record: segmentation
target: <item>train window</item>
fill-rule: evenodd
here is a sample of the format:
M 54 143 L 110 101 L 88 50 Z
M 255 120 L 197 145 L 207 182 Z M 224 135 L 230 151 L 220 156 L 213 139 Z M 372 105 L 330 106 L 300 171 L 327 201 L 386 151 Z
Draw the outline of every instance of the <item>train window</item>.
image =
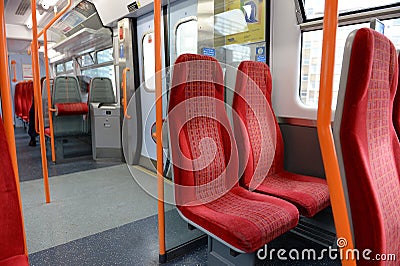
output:
M 56 71 L 57 75 L 59 73 L 65 72 L 64 64 L 62 63 L 58 64 L 56 66 Z
M 378 1 L 374 0 L 361 0 L 353 1 L 343 0 L 339 0 L 338 5 L 340 15 L 341 14 L 352 12 L 357 12 L 364 11 L 367 9 L 374 9 L 392 5 L 400 3 L 400 1 L 392 0 L 382 0 Z M 317 0 L 303 0 L 303 2 L 305 13 L 307 19 L 315 19 L 322 18 L 324 10 L 325 1 Z
M 197 52 L 197 30 L 193 30 L 198 28 L 197 27 L 197 20 L 193 18 L 192 19 L 184 21 L 180 23 L 176 26 L 176 33 L 175 31 L 176 37 L 176 50 L 177 56 L 178 56 L 185 53 L 191 53 L 196 54 Z
M 383 22 L 385 25 L 385 35 L 392 41 L 396 48 L 396 49 L 400 49 L 400 18 L 395 18 L 397 19 L 384 20 Z
M 300 93 L 299 93 L 301 101 L 308 106 L 317 107 L 318 103 L 319 89 L 319 84 L 321 63 L 322 45 L 322 30 L 317 30 L 315 31 L 303 32 L 302 58 L 301 71 Z M 332 109 L 336 108 L 337 95 L 339 86 L 342 62 L 346 38 L 353 30 L 365 27 L 369 27 L 369 23 L 359 24 L 339 27 L 337 32 L 336 51 L 334 75 L 333 100 Z
M 156 90 L 155 89 L 155 68 L 154 39 L 154 34 L 155 33 L 152 32 L 145 34 L 142 39 L 143 59 L 144 85 L 145 89 L 152 91 Z
M 65 71 L 68 72 L 72 72 L 74 68 L 73 63 L 73 61 L 71 60 L 65 63 Z
M 91 68 L 82 70 L 81 73 L 82 75 L 92 77 L 90 78 L 99 77 L 106 77 L 111 79 L 114 89 L 115 87 L 115 76 L 114 65 L 106 65 L 108 66 L 103 66 L 96 68 Z
M 85 67 L 93 65 L 95 63 L 93 55 L 95 54 L 93 53 L 89 54 L 87 54 L 79 57 L 78 60 L 78 62 L 81 67 Z
M 113 48 L 108 48 L 110 49 L 107 49 L 97 52 L 97 60 L 98 64 L 100 64 L 108 62 L 112 62 L 113 60 Z

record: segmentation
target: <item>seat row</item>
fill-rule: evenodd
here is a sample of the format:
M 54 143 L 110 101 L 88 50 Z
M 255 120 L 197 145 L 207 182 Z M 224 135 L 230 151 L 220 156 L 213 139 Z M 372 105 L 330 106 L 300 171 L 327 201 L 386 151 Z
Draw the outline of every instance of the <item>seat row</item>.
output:
M 54 135 L 57 137 L 62 137 L 86 134 L 90 125 L 85 125 L 83 118 L 83 116 L 87 117 L 90 103 L 94 102 L 115 103 L 115 98 L 111 81 L 109 78 L 97 77 L 90 80 L 90 86 L 85 84 L 85 88 L 83 89 L 83 93 L 89 93 L 88 99 L 83 99 L 82 94 L 81 82 L 74 76 L 60 76 L 55 78 L 51 88 L 52 107 L 54 111 L 53 117 L 54 129 Z M 43 94 L 43 103 L 46 104 L 46 111 L 47 109 L 47 94 Z M 48 129 L 46 134 L 50 135 Z M 89 92 L 89 87 L 92 90 Z
M 214 58 L 202 55 L 184 54 L 179 57 L 175 63 L 168 113 L 175 194 L 176 205 L 181 215 L 190 223 L 222 242 L 234 251 L 252 253 L 265 244 L 296 226 L 300 215 L 311 217 L 330 204 L 328 186 L 324 179 L 290 173 L 283 169 L 283 142 L 279 127 L 272 110 L 271 99 L 272 80 L 268 66 L 263 63 L 248 61 L 239 64 L 233 105 L 234 113 L 234 133 L 232 132 L 224 104 L 224 83 L 221 66 Z
M 32 104 L 33 98 L 33 81 L 29 80 L 30 81 L 22 81 L 17 83 L 15 87 L 14 104 L 16 117 L 20 119 L 24 122 L 29 122 L 29 111 Z
M 272 79 L 268 66 L 263 63 L 248 61 L 242 62 L 238 68 L 233 101 L 233 131 L 228 120 L 224 102 L 224 82 L 221 66 L 214 58 L 201 55 L 183 54 L 175 62 L 168 112 L 168 121 L 175 190 L 175 200 L 180 215 L 188 222 L 209 235 L 209 264 L 217 264 L 222 262 L 239 263 L 234 256 L 225 256 L 212 248 L 215 240 L 236 252 L 252 253 L 265 244 L 296 226 L 300 215 L 311 217 L 329 205 L 329 192 L 326 180 L 287 172 L 283 166 L 283 140 L 271 105 Z M 370 29 L 362 29 L 354 32 L 349 37 L 343 65 L 338 104 L 334 125 L 335 142 L 347 201 L 348 212 L 340 215 L 349 215 L 357 249 L 372 249 L 373 254 L 400 254 L 398 221 L 400 217 L 400 188 L 399 184 L 400 158 L 400 145 L 394 129 L 399 129 L 399 103 L 394 103 L 398 80 L 398 61 L 393 44 L 381 34 Z

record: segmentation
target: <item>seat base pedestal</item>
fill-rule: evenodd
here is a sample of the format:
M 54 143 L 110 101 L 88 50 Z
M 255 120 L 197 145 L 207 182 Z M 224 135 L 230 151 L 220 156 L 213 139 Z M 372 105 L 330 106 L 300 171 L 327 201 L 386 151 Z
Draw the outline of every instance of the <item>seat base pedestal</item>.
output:
M 212 237 L 208 236 L 208 249 L 207 251 L 208 261 L 207 265 L 213 266 L 214 265 L 225 265 L 229 266 L 240 265 L 246 266 L 255 265 L 255 261 L 256 253 L 239 253 L 237 256 L 231 255 L 231 249 L 223 244 L 217 240 L 213 239 Z

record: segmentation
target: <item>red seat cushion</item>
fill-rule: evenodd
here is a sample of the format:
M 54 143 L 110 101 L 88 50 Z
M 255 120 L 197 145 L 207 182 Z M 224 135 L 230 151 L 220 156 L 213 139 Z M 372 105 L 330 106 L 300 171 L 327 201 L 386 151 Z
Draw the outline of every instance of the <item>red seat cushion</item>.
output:
M 89 110 L 88 107 L 89 106 L 85 103 L 57 103 L 56 105 L 55 103 L 56 115 L 57 116 L 63 116 L 82 115 L 87 114 Z
M 183 206 L 179 208 L 182 214 L 190 220 L 237 248 L 246 252 L 252 252 L 258 249 L 265 244 L 293 228 L 298 224 L 298 211 L 295 206 L 287 202 L 277 198 L 251 192 L 241 187 L 236 187 L 220 198 L 207 204 L 187 207 Z
M 247 252 L 254 252 L 264 244 L 296 226 L 298 221 L 298 211 L 295 206 L 280 199 L 250 192 L 238 186 L 238 157 L 236 145 L 230 127 L 225 109 L 223 98 L 224 91 L 222 69 L 214 58 L 200 55 L 184 54 L 179 57 L 175 63 L 168 115 L 175 188 L 175 201 L 181 214 L 201 228 L 237 249 Z
M 351 49 L 350 61 L 340 129 L 340 137 L 352 217 L 356 248 L 360 250 L 369 249 L 373 251 L 372 256 L 376 253 L 385 254 L 394 254 L 400 259 L 400 194 L 399 173 L 400 159 L 399 155 L 400 145 L 392 125 L 393 101 L 397 86 L 398 67 L 395 47 L 386 37 L 371 29 L 363 28 L 356 32 Z M 395 263 L 374 262 L 378 265 L 399 265 Z
M 299 208 L 300 214 L 310 217 L 315 215 L 319 211 L 330 205 L 328 185 L 324 179 L 294 174 L 284 170 L 284 145 L 279 126 L 272 108 L 271 98 L 272 88 L 272 79 L 268 66 L 263 63 L 251 61 L 245 61 L 239 64 L 233 103 L 234 115 L 235 135 L 244 141 L 238 142 L 239 153 L 242 157 L 242 175 L 241 184 L 248 188 L 254 189 L 258 192 L 269 194 L 288 200 Z
M 25 266 L 25 265 L 29 266 L 29 264 L 28 257 L 25 255 L 16 255 L 18 256 L 11 257 L 4 260 L 0 261 L 0 266 Z
M 4 260 L 24 254 L 24 236 L 21 212 L 15 179 L 14 171 L 13 170 L 8 147 L 3 126 L 2 120 L 0 117 L 0 151 L 1 149 L 0 158 L 0 264 Z M 20 261 L 17 257 L 15 261 Z
M 271 175 L 264 179 L 261 185 L 257 187 L 257 191 L 284 199 L 296 205 L 302 215 L 309 217 L 314 215 L 323 209 L 329 206 L 329 190 L 325 180 L 320 178 L 310 177 L 311 176 L 300 175 L 285 171 L 284 171 Z

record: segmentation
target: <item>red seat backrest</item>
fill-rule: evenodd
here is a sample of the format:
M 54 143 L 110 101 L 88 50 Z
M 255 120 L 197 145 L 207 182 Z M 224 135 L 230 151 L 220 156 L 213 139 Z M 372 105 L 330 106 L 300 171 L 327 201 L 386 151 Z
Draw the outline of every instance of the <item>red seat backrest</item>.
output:
M 26 100 L 28 92 L 28 83 L 26 82 L 24 82 L 23 85 L 21 101 L 22 101 L 21 106 L 22 107 L 21 109 L 22 113 L 21 111 L 22 118 L 27 116 L 27 107 Z
M 242 61 L 238 68 L 235 90 L 235 96 L 233 102 L 233 109 L 238 114 L 233 116 L 236 138 L 240 139 L 238 146 L 239 151 L 245 151 L 250 155 L 249 162 L 254 162 L 240 167 L 246 167 L 242 180 L 247 187 L 253 177 L 253 183 L 252 187 L 260 183 L 265 177 L 266 171 L 270 175 L 280 172 L 284 170 L 284 145 L 280 129 L 273 111 L 271 100 L 272 88 L 272 79 L 269 67 L 265 63 L 250 61 Z M 242 141 L 248 139 L 249 143 Z
M 22 82 L 21 84 L 20 82 L 16 84 L 15 88 L 14 101 L 15 113 L 17 117 L 21 117 L 22 115 Z
M 24 236 L 21 212 L 15 179 L 14 171 L 13 170 L 8 147 L 3 126 L 2 120 L 0 117 L 0 151 L 1 149 L 0 158 L 0 262 L 8 258 L 20 255 L 24 255 L 25 252 L 24 247 Z
M 33 94 L 33 81 L 29 81 L 27 82 L 26 83 L 25 91 L 24 104 L 24 110 L 23 117 L 27 119 L 28 122 L 29 118 L 29 111 L 32 104 Z
M 336 112 L 341 112 L 340 139 L 344 167 L 351 210 L 355 240 L 355 244 L 358 250 L 370 249 L 375 253 L 390 253 L 400 257 L 400 232 L 399 228 L 400 214 L 400 190 L 399 179 L 400 161 L 398 156 L 400 147 L 392 122 L 393 106 L 393 101 L 397 87 L 398 67 L 396 52 L 394 45 L 383 35 L 373 30 L 365 28 L 351 34 L 346 45 L 351 51 L 346 83 L 339 93 L 340 100 L 345 92 L 343 103 L 339 102 Z M 346 74 L 345 69 L 342 73 L 342 79 Z
M 394 127 L 397 133 L 398 138 L 400 141 L 400 70 L 399 73 L 398 79 L 399 79 L 396 96 L 395 97 L 393 109 L 393 121 Z M 400 61 L 400 54 L 399 52 L 398 61 L 399 63 Z M 399 70 L 400 68 L 400 63 L 399 65 Z
M 238 178 L 237 168 L 238 160 L 236 147 L 225 110 L 224 101 L 224 90 L 222 70 L 218 62 L 212 57 L 194 54 L 182 54 L 176 61 L 174 67 L 172 88 L 170 92 L 168 115 L 173 166 L 176 200 L 178 206 L 193 202 L 206 202 L 220 197 L 230 190 L 233 186 L 237 186 Z

